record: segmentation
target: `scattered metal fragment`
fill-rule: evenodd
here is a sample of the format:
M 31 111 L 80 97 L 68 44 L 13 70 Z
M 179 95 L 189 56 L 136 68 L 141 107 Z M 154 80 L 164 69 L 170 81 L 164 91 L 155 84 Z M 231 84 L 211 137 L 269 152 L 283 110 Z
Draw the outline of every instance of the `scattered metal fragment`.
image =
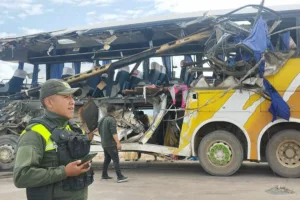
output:
M 267 193 L 275 195 L 281 195 L 292 194 L 296 193 L 294 191 L 289 189 L 284 186 L 278 186 L 278 185 L 274 187 L 267 190 L 266 191 Z

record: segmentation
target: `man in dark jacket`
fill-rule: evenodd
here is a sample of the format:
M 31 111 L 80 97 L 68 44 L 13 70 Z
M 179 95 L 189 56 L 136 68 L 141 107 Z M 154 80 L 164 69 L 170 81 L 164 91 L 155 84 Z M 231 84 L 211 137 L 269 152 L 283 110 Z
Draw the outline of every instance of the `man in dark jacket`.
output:
M 71 131 L 72 129 L 68 121 L 73 118 L 73 115 L 75 103 L 72 95 L 76 96 L 81 94 L 81 88 L 72 88 L 65 82 L 53 79 L 47 81 L 42 85 L 40 93 L 40 100 L 45 109 L 45 115 L 39 119 L 46 123 L 34 123 L 28 126 L 22 133 L 18 143 L 18 147 L 13 175 L 15 186 L 19 188 L 26 188 L 26 192 L 28 200 L 86 200 L 88 196 L 88 188 L 84 185 L 74 190 L 65 190 L 68 185 L 64 185 L 63 181 L 82 176 L 90 170 L 90 163 L 88 162 L 81 164 L 80 160 L 73 161 L 65 165 L 60 164 L 58 153 L 60 149 L 51 137 L 53 132 L 42 124 L 51 124 L 58 128 L 57 130 L 70 130 L 70 133 L 76 133 Z M 84 132 L 79 133 L 81 136 Z
M 121 145 L 117 134 L 116 121 L 114 117 L 115 115 L 115 108 L 112 104 L 107 107 L 107 116 L 103 117 L 100 121 L 99 124 L 98 129 L 101 139 L 101 143 L 104 150 L 104 155 L 105 157 L 103 166 L 102 179 L 112 179 L 112 177 L 109 177 L 107 172 L 109 164 L 110 164 L 111 160 L 113 160 L 115 170 L 118 178 L 117 182 L 119 183 L 123 182 L 128 181 L 128 178 L 122 175 L 119 164 L 119 159 L 118 150 L 121 150 Z

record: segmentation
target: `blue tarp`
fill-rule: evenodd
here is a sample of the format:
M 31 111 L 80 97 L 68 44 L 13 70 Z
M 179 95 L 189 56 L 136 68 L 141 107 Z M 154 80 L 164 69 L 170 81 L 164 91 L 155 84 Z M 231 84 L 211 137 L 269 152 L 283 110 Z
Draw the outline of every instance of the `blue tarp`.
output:
M 262 17 L 259 18 L 259 19 L 253 28 L 253 29 L 249 37 L 243 41 L 243 43 L 254 51 L 254 58 L 256 59 L 257 63 L 261 58 L 264 52 L 269 48 L 273 52 L 274 48 L 268 36 L 268 29 Z M 286 120 L 289 120 L 290 116 L 290 109 L 288 105 L 283 99 L 272 85 L 263 77 L 265 63 L 263 60 L 259 66 L 259 75 L 262 79 L 263 78 L 263 82 L 265 89 L 270 97 L 272 102 L 269 111 L 272 115 L 273 116 L 272 121 L 275 121 L 278 117 L 282 118 Z
M 253 28 L 251 33 L 249 37 L 245 39 L 242 43 L 252 49 L 254 53 L 254 55 L 253 55 L 257 63 L 260 59 L 261 59 L 262 55 L 267 49 L 268 48 L 272 51 L 275 49 L 270 41 L 270 39 L 268 36 L 268 28 L 265 22 L 261 16 Z M 265 62 L 263 60 L 259 66 L 259 74 L 261 78 L 263 78 Z
M 270 97 L 272 101 L 269 111 L 272 115 L 273 116 L 272 121 L 272 122 L 274 121 L 279 117 L 283 119 L 288 120 L 290 119 L 290 108 L 273 86 L 267 81 L 269 80 L 264 79 L 263 82 L 265 89 Z
M 280 34 L 280 41 L 281 39 L 280 46 L 280 50 L 285 51 L 289 50 L 290 35 L 290 31 Z
M 268 35 L 268 29 L 265 22 L 262 17 L 260 17 L 256 24 L 255 24 L 251 33 L 248 38 L 245 39 L 242 43 L 250 48 L 255 52 L 262 54 L 267 48 L 268 47 L 268 43 L 267 41 L 269 40 Z

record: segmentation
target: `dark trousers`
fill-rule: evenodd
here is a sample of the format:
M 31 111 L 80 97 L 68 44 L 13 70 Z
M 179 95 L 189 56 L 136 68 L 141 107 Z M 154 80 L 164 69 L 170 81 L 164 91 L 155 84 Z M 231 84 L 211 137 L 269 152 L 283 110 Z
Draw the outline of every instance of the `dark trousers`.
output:
M 105 156 L 103 165 L 103 169 L 102 176 L 104 177 L 108 176 L 107 169 L 108 171 L 108 167 L 112 159 L 113 161 L 114 167 L 118 178 L 121 178 L 122 176 L 119 164 L 119 158 L 118 151 L 116 146 L 112 146 L 114 147 L 104 147 L 104 156 Z

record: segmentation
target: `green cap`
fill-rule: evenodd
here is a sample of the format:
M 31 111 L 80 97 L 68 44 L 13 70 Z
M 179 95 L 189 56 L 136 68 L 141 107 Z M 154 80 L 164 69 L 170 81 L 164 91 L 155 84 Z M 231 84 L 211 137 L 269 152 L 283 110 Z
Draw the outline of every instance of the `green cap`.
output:
M 42 101 L 43 99 L 52 95 L 69 95 L 71 94 L 75 96 L 79 96 L 83 93 L 82 92 L 81 88 L 71 88 L 69 84 L 61 80 L 57 79 L 49 79 L 41 86 L 40 95 L 40 100 Z

